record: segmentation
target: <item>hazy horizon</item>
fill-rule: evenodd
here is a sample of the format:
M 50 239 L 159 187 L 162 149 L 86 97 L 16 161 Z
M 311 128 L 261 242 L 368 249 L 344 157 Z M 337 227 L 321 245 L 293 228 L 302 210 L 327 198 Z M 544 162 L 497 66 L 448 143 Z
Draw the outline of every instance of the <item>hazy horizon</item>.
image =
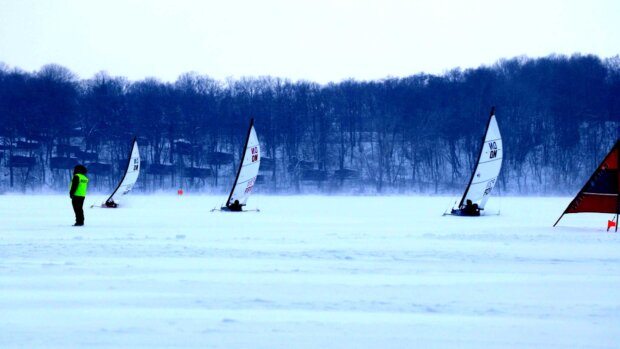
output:
M 550 57 L 556 57 L 591 56 L 595 56 L 603 61 L 616 58 L 620 58 L 620 54 L 618 54 L 607 57 L 600 56 L 592 53 L 578 52 L 568 54 L 549 53 L 549 55 L 538 57 L 533 57 L 524 55 L 511 57 L 502 57 L 491 63 L 487 64 L 481 64 L 477 66 L 467 67 L 454 67 L 446 69 L 439 73 L 431 73 L 423 71 L 402 76 L 389 76 L 379 77 L 375 79 L 363 79 L 349 78 L 336 81 L 330 81 L 322 82 L 305 79 L 293 79 L 285 76 L 265 75 L 252 75 L 233 77 L 231 76 L 220 79 L 213 77 L 207 73 L 203 73 L 192 71 L 182 72 L 173 79 L 167 80 L 155 75 L 148 75 L 140 79 L 135 80 L 123 75 L 116 75 L 104 70 L 97 71 L 90 76 L 82 76 L 70 68 L 62 64 L 55 62 L 49 62 L 34 70 L 28 71 L 19 66 L 15 66 L 9 65 L 0 60 L 0 69 L 3 65 L 10 70 L 22 71 L 28 73 L 35 73 L 41 70 L 44 66 L 55 65 L 61 66 L 72 72 L 76 76 L 78 80 L 88 80 L 93 78 L 100 73 L 104 73 L 111 77 L 117 78 L 124 78 L 131 82 L 137 82 L 152 79 L 165 83 L 173 83 L 186 74 L 196 74 L 210 78 L 223 82 L 231 79 L 235 81 L 246 79 L 269 77 L 293 82 L 304 81 L 326 85 L 332 83 L 339 83 L 350 80 L 363 82 L 364 81 L 379 81 L 394 78 L 405 78 L 421 74 L 427 74 L 435 76 L 444 76 L 452 71 L 457 70 L 464 71 L 470 69 L 476 69 L 493 66 L 501 61 L 524 58 L 533 60 Z

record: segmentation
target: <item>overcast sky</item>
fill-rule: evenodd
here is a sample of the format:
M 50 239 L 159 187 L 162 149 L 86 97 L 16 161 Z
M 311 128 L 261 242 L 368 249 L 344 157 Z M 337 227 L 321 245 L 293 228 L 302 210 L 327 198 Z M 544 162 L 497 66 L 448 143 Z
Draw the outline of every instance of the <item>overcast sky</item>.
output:
M 570 54 L 578 52 L 610 57 L 620 53 L 620 1 L 589 0 L 537 1 L 464 0 L 460 1 L 418 0 L 316 0 L 306 1 L 284 0 L 176 0 L 172 1 L 156 0 L 143 1 L 131 0 L 0 0 L 0 62 L 34 72 L 47 63 L 56 63 L 65 66 L 82 78 L 89 78 L 102 69 L 114 76 L 124 76 L 132 80 L 154 77 L 173 82 L 181 73 L 193 71 L 221 80 L 230 77 L 271 75 L 295 80 L 304 79 L 323 83 L 351 78 L 362 80 L 407 76 L 422 72 L 439 74 L 456 67 L 466 68 L 492 64 L 499 59 L 523 55 L 538 57 L 553 53 Z

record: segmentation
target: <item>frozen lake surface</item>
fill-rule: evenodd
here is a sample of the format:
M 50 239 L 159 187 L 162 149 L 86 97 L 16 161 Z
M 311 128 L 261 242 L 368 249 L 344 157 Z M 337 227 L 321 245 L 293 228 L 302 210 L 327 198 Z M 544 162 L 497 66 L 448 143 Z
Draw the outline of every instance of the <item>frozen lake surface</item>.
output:
M 2 195 L 0 199 L 0 348 L 478 348 L 618 348 L 620 344 L 620 233 L 605 233 L 607 214 L 567 215 L 556 229 L 551 227 L 571 198 L 490 198 L 488 209 L 495 212 L 501 208 L 501 214 L 478 217 L 440 216 L 455 198 L 437 197 L 378 197 L 252 196 L 248 207 L 260 206 L 261 212 L 235 213 L 208 212 L 226 199 L 213 196 L 128 196 L 120 209 L 86 209 L 86 227 L 72 227 L 73 214 L 68 196 L 22 196 Z M 89 196 L 86 203 L 102 202 L 103 197 Z

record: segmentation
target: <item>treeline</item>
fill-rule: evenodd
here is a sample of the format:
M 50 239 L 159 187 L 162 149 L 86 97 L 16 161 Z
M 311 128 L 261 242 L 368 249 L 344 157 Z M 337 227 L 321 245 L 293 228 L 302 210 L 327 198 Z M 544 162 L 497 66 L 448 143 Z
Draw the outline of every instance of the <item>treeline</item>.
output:
M 183 187 L 195 191 L 226 191 L 232 183 L 250 118 L 254 118 L 261 145 L 263 159 L 257 187 L 261 192 L 383 193 L 459 193 L 463 190 L 479 151 L 481 138 L 491 106 L 495 106 L 504 144 L 504 161 L 499 188 L 510 193 L 569 193 L 577 191 L 620 134 L 620 59 L 577 54 L 569 57 L 556 55 L 534 59 L 522 57 L 502 60 L 493 65 L 464 70 L 456 69 L 439 76 L 426 74 L 372 81 L 350 80 L 326 85 L 268 77 L 220 81 L 192 73 L 183 74 L 172 84 L 152 78 L 134 82 L 102 72 L 85 81 L 60 65 L 47 65 L 32 74 L 0 64 L 0 191 L 66 190 L 71 169 L 77 162 L 89 165 L 93 186 L 103 191 L 110 190 L 120 178 L 132 138 L 137 135 L 144 167 L 136 190 L 152 191 Z

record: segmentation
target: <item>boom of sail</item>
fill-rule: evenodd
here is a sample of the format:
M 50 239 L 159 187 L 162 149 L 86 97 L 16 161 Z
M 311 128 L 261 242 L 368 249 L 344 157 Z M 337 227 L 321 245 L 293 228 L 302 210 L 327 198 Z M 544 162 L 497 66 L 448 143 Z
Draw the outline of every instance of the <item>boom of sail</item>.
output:
M 455 215 L 467 215 L 475 216 L 480 214 L 480 211 L 484 209 L 498 178 L 502 166 L 503 152 L 502 141 L 501 136 L 495 115 L 495 110 L 494 106 L 491 110 L 478 159 L 468 185 L 457 207 L 453 208 L 451 213 Z
M 102 206 L 112 208 L 118 207 L 118 200 L 121 196 L 125 195 L 131 191 L 137 181 L 140 171 L 140 156 L 136 138 L 134 137 L 129 155 L 128 163 L 123 176 L 121 180 L 114 191 L 105 202 Z

